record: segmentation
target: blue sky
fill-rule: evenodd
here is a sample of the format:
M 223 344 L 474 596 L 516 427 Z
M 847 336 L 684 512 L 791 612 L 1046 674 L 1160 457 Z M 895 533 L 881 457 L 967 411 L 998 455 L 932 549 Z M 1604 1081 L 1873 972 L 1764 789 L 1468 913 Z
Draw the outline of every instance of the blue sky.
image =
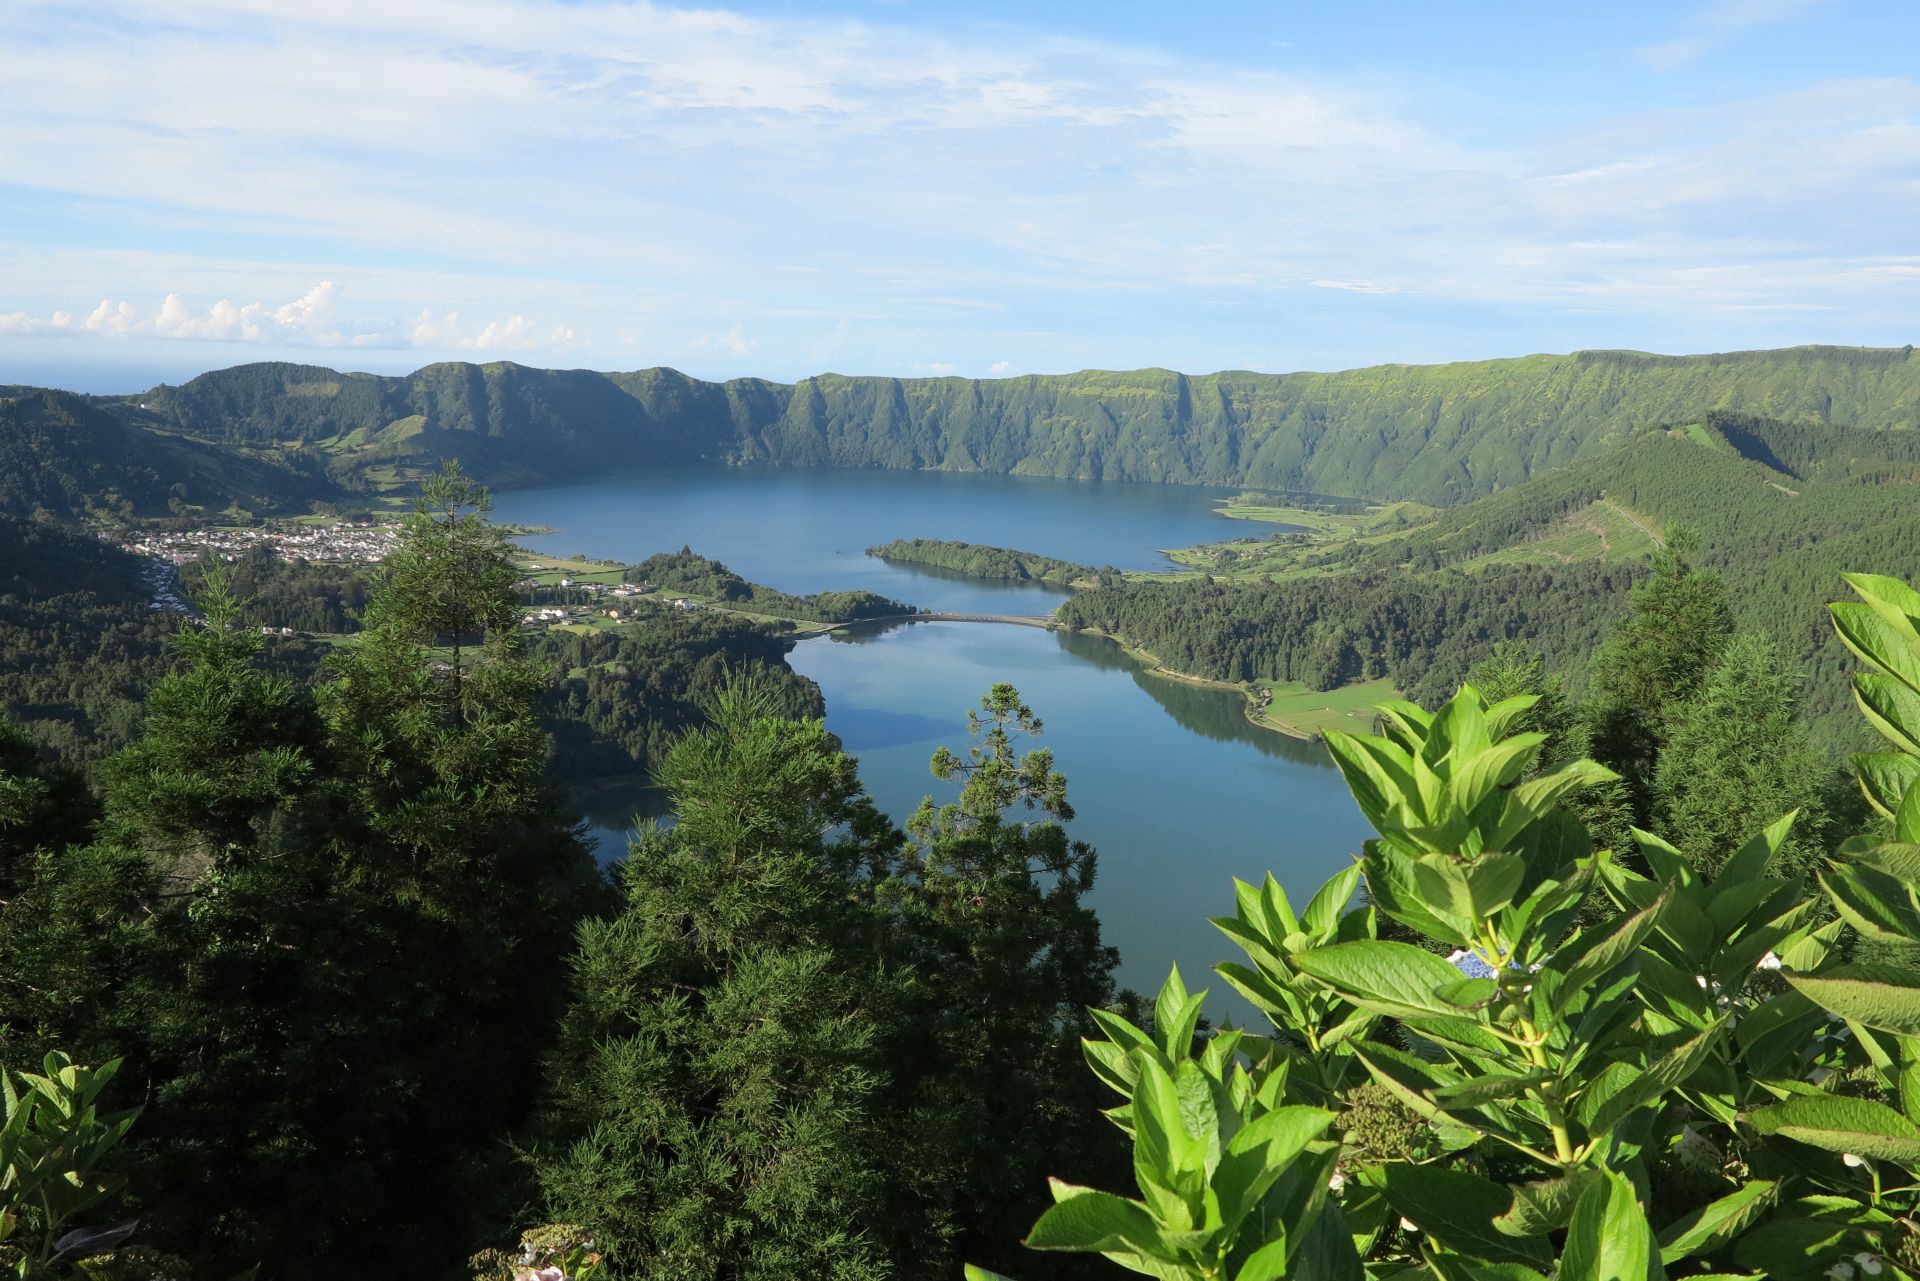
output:
M 667 364 L 707 377 L 848 373 L 1000 375 L 1097 367 L 1320 369 L 1610 347 L 1689 352 L 1822 342 L 1906 345 L 1920 324 L 1920 5 L 1840 0 L 1710 0 L 1706 4 L 1140 3 L 547 4 L 521 0 L 0 0 L 0 378 L 114 391 L 269 357 L 391 372 L 446 358 L 612 369 Z

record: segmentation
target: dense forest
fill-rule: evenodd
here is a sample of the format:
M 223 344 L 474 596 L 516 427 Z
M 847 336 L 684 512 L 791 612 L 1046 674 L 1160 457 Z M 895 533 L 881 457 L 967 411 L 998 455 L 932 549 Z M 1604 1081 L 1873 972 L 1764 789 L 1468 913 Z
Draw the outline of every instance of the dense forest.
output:
M 1502 639 L 1526 640 L 1579 687 L 1597 635 L 1624 607 L 1624 587 L 1640 576 L 1669 531 L 1680 531 L 1695 559 L 1724 577 L 1741 627 L 1771 634 L 1805 682 L 1806 712 L 1824 743 L 1839 749 L 1857 740 L 1846 656 L 1831 644 L 1823 607 L 1838 573 L 1855 566 L 1898 576 L 1920 576 L 1920 521 L 1912 502 L 1920 476 L 1920 449 L 1907 433 L 1823 433 L 1833 448 L 1821 455 L 1804 429 L 1769 420 L 1716 415 L 1690 428 L 1641 432 L 1614 451 L 1402 528 L 1345 540 L 1315 541 L 1292 537 L 1224 549 L 1219 580 L 1109 583 L 1074 596 L 1058 613 L 1065 625 L 1118 633 L 1178 670 L 1224 679 L 1274 678 L 1325 688 L 1383 675 L 1420 700 L 1439 696 Z
M 1551 568 L 1505 566 L 1474 574 L 1355 573 L 1298 583 L 1126 582 L 1077 593 L 1060 606 L 1055 617 L 1065 626 L 1120 635 L 1177 671 L 1223 681 L 1285 680 L 1324 689 L 1385 676 L 1418 700 L 1451 689 L 1502 640 L 1522 640 L 1537 648 L 1557 671 L 1581 662 L 1625 605 L 1627 590 L 1640 574 L 1634 567 L 1593 564 Z
M 166 670 L 177 615 L 152 608 L 154 566 L 99 540 L 50 523 L 0 517 L 0 713 L 28 732 L 44 751 L 70 764 L 89 764 L 126 747 L 138 734 L 145 692 Z M 820 715 L 819 690 L 786 667 L 791 625 L 641 600 L 629 606 L 621 629 L 587 634 L 558 630 L 530 632 L 525 647 L 547 682 L 536 706 L 542 727 L 556 743 L 548 768 L 555 779 L 584 783 L 611 776 L 643 779 L 670 740 L 702 720 L 704 700 L 739 676 L 752 675 L 787 715 Z M 339 637 L 359 634 L 378 577 L 365 566 L 284 559 L 264 547 L 224 560 L 189 563 L 179 571 L 180 589 L 194 596 L 215 579 L 236 599 L 236 624 L 296 632 L 264 639 L 257 660 L 264 668 L 304 685 L 322 676 Z M 865 607 L 883 615 L 908 612 L 909 607 L 860 593 L 791 598 L 739 580 L 712 561 L 668 555 L 657 563 L 682 566 L 681 591 L 720 586 L 737 598 L 818 619 Z M 562 589 L 520 589 L 521 600 L 539 600 Z
M 664 594 L 686 593 L 751 611 L 757 609 L 791 618 L 821 622 L 840 622 L 904 616 L 916 612 L 916 607 L 863 590 L 829 592 L 795 596 L 745 580 L 722 564 L 683 547 L 678 553 L 660 553 L 626 569 L 625 578 L 630 583 L 647 584 Z
M 172 433 L 152 431 L 83 397 L 64 392 L 15 389 L 19 395 L 0 395 L 0 515 L 78 520 L 90 516 L 162 516 L 192 504 L 214 509 L 273 510 L 327 498 L 337 491 L 314 458 L 295 451 L 189 440 Z
M 1053 1169 L 1116 1178 L 1126 1159 L 1075 1049 L 1097 1011 L 1125 1006 L 1086 896 L 1096 854 L 1067 836 L 1067 784 L 1046 753 L 1020 745 L 1040 724 L 1009 686 L 981 701 L 972 747 L 935 759 L 949 797 L 899 827 L 872 807 L 805 683 L 777 672 L 778 636 L 735 620 L 686 615 L 675 649 L 727 650 L 747 630 L 759 664 L 697 670 L 671 694 L 700 700 L 671 736 L 645 741 L 675 821 L 645 834 L 611 880 L 594 866 L 544 769 L 541 701 L 557 696 L 521 622 L 512 551 L 480 515 L 485 496 L 456 474 L 431 482 L 366 604 L 359 633 L 304 683 L 274 672 L 222 566 L 198 575 L 199 620 L 176 623 L 168 668 L 145 691 L 143 724 L 90 780 L 43 759 L 19 730 L 0 721 L 0 1062 L 48 1072 L 8 1079 L 7 1125 L 0 1126 L 0 1262 L 20 1277 L 328 1277 L 371 1250 L 395 1276 L 511 1278 L 533 1261 L 590 1276 L 589 1251 L 616 1275 L 869 1278 L 954 1275 L 965 1258 L 1011 1263 L 1030 1199 Z M 575 636 L 563 655 L 589 674 L 656 658 L 643 638 Z M 118 1192 L 111 1224 L 93 1211 Z
M 1693 357 L 1603 351 L 1431 366 L 1384 366 L 1334 373 L 1185 375 L 1162 370 L 1038 375 L 997 380 L 814 377 L 790 386 L 753 379 L 708 384 L 664 368 L 627 373 L 534 370 L 509 363 L 432 365 L 400 378 L 269 363 L 239 366 L 114 402 L 113 409 L 135 428 L 286 455 L 349 484 L 370 484 L 456 456 L 476 475 L 499 485 L 592 474 L 623 466 L 700 461 L 999 472 L 1076 478 L 1211 483 L 1344 496 L 1458 503 L 1602 453 L 1647 427 L 1732 412 L 1824 429 L 1903 429 L 1920 423 L 1920 364 L 1910 349 L 1806 348 Z
M 364 605 L 360 631 L 299 682 L 273 669 L 222 565 L 203 568 L 134 737 L 85 778 L 0 722 L 0 1051 L 8 1086 L 0 1142 L 0 1261 L 22 1278 L 324 1277 L 369 1257 L 392 1275 L 485 1281 L 896 1280 L 1149 1274 L 1170 1280 L 1607 1281 L 1700 1277 L 1902 1281 L 1920 1273 L 1920 901 L 1920 595 L 1896 579 L 1859 575 L 1831 614 L 1880 745 L 1843 777 L 1814 747 L 1777 645 L 1743 628 L 1730 582 L 1674 539 L 1647 559 L 1574 694 L 1525 643 L 1496 643 L 1457 691 L 1383 705 L 1377 734 L 1329 736 L 1331 755 L 1377 838 L 1315 897 L 1297 905 L 1276 881 L 1237 885 L 1216 924 L 1245 958 L 1216 969 L 1271 1025 L 1215 1028 L 1178 971 L 1150 1004 L 1113 986 L 1114 956 L 1087 901 L 1099 860 L 1070 834 L 1069 784 L 1018 689 L 993 686 L 930 767 L 944 788 L 900 826 L 878 811 L 802 687 L 777 677 L 778 633 L 683 610 L 681 647 L 760 645 L 758 666 L 709 670 L 698 713 L 644 748 L 672 809 L 608 872 L 595 868 L 544 768 L 553 673 L 532 656 L 511 547 L 484 519 L 485 495 L 455 471 L 430 482 Z M 569 635 L 566 678 L 658 661 L 636 638 Z
M 0 516 L 0 712 L 24 728 L 47 749 L 70 761 L 91 760 L 132 740 L 140 724 L 144 692 L 165 669 L 164 647 L 171 623 L 152 612 L 141 561 L 97 539 L 47 522 Z
M 787 667 L 789 625 L 754 621 L 729 614 L 657 608 L 636 610 L 623 628 L 589 633 L 550 631 L 531 640 L 529 652 L 559 674 L 538 702 L 542 725 L 554 740 L 554 774 L 577 783 L 610 777 L 648 778 L 674 741 L 705 721 L 711 699 L 740 680 L 750 680 L 772 712 L 797 720 L 825 715 L 819 688 Z
M 1005 548 L 979 545 L 953 540 L 901 539 L 867 549 L 867 554 L 887 561 L 946 569 L 972 578 L 1046 584 L 1059 587 L 1119 579 L 1119 570 L 1103 570 L 1047 556 Z

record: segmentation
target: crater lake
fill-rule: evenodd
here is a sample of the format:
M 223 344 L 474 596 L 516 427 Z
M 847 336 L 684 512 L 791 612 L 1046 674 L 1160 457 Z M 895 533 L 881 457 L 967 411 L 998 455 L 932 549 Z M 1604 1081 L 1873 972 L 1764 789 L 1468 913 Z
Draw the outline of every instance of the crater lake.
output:
M 1100 851 L 1099 877 L 1093 898 L 1108 941 L 1122 951 L 1121 982 L 1151 993 L 1176 961 L 1192 985 L 1212 988 L 1211 1010 L 1245 1019 L 1248 1009 L 1208 969 L 1234 952 L 1206 919 L 1233 912 L 1232 877 L 1257 880 L 1270 870 L 1300 902 L 1356 854 L 1368 830 L 1322 748 L 1250 724 L 1238 691 L 1162 677 L 1105 639 L 1003 624 L 924 622 L 856 627 L 798 642 L 788 661 L 824 691 L 828 725 L 859 760 L 863 781 L 882 807 L 902 823 L 926 794 L 945 801 L 958 790 L 931 777 L 927 764 L 936 746 L 965 749 L 967 712 L 996 681 L 1012 682 L 1045 724 L 1037 744 L 1053 748 L 1078 816 L 1068 830 Z M 1015 548 L 1096 566 L 1171 569 L 1163 551 L 1263 529 L 1215 513 L 1229 491 L 1195 487 L 924 472 L 683 467 L 650 469 L 591 481 L 498 492 L 494 519 L 556 531 L 518 539 L 539 552 L 630 562 L 686 545 L 752 580 L 792 593 L 865 589 L 940 613 L 1046 615 L 1066 594 L 1056 589 L 981 580 L 878 561 L 863 549 L 897 538 L 942 538 Z M 621 843 L 615 821 L 597 805 L 603 848 Z

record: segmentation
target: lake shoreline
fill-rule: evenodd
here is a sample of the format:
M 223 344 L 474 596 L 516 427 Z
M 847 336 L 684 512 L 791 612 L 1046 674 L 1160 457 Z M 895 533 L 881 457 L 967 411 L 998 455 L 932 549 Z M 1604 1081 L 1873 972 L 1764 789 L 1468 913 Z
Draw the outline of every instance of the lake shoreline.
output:
M 1325 740 L 1321 733 L 1293 725 L 1278 719 L 1265 717 L 1255 695 L 1255 688 L 1247 683 L 1223 681 L 1180 671 L 1167 665 L 1156 655 L 1131 643 L 1119 634 L 1090 628 L 1077 630 L 1074 634 L 1096 637 L 1113 643 L 1130 656 L 1149 665 L 1151 675 L 1192 685 L 1236 691 L 1244 697 L 1243 713 L 1247 721 L 1255 727 L 1303 742 L 1320 742 Z
M 1258 687 L 1247 683 L 1224 681 L 1184 672 L 1167 665 L 1159 656 L 1135 645 L 1120 635 L 1095 628 L 1067 629 L 1054 622 L 1023 618 L 952 615 L 929 612 L 923 615 L 851 620 L 829 623 L 780 619 L 793 626 L 793 642 L 866 626 L 901 626 L 921 622 L 969 622 L 994 625 L 1014 624 L 1093 637 L 1107 641 L 1131 657 L 1147 665 L 1150 675 L 1194 686 L 1234 691 L 1243 696 L 1242 712 L 1248 724 L 1301 742 L 1324 742 L 1324 733 L 1266 714 L 1266 705 L 1258 699 Z M 719 606 L 708 606 L 721 612 L 742 613 Z

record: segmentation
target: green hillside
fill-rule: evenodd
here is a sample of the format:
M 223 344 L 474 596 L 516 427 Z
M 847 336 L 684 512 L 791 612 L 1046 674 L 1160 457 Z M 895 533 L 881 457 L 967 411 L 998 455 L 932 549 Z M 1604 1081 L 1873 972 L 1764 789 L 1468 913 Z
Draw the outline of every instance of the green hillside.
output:
M 270 510 L 331 492 L 333 486 L 294 453 L 218 446 L 151 429 L 107 411 L 86 398 L 63 392 L 22 389 L 20 395 L 0 397 L 0 514 L 45 515 L 74 521 L 95 514 L 152 516 L 188 506 L 220 511 L 236 505 L 251 511 Z
M 1804 427 L 1717 414 L 1690 426 L 1638 433 L 1613 451 L 1396 530 L 1363 534 L 1334 529 L 1196 548 L 1181 558 L 1208 576 L 1128 582 L 1081 593 L 1059 615 L 1070 626 L 1120 633 L 1178 669 L 1221 679 L 1294 681 L 1322 689 L 1383 677 L 1421 698 L 1451 687 L 1501 639 L 1523 639 L 1579 682 L 1585 658 L 1609 621 L 1626 607 L 1625 591 L 1669 531 L 1684 526 L 1699 543 L 1693 559 L 1725 578 L 1742 628 L 1769 632 L 1807 676 L 1806 711 L 1819 728 L 1836 735 L 1853 727 L 1847 655 L 1831 642 L 1825 606 L 1843 569 L 1920 578 L 1920 520 L 1913 434 L 1826 433 L 1847 447 L 1828 456 L 1812 452 Z
M 643 463 L 719 461 L 1001 472 L 1059 477 L 1224 484 L 1449 505 L 1511 487 L 1554 468 L 1602 455 L 1647 427 L 1735 414 L 1780 421 L 1779 447 L 1796 458 L 1811 447 L 1822 458 L 1833 428 L 1904 429 L 1920 423 L 1920 364 L 1911 349 L 1805 348 L 1691 357 L 1599 352 L 1429 366 L 1381 366 L 1335 373 L 1186 375 L 1163 370 L 1038 375 L 998 380 L 821 376 L 786 385 L 751 379 L 711 384 L 665 369 L 625 373 L 534 370 L 510 363 L 433 365 L 399 378 L 284 364 L 241 365 L 131 398 L 147 421 L 209 440 L 260 446 L 305 445 L 326 453 L 339 475 L 398 479 L 451 454 L 494 483 L 554 478 Z
M 142 719 L 145 689 L 166 669 L 165 642 L 177 619 L 153 610 L 139 560 L 97 539 L 45 521 L 16 519 L 0 513 L 0 716 L 28 730 L 38 742 L 69 761 L 89 760 L 132 739 Z
M 886 561 L 945 570 L 971 578 L 1046 584 L 1061 587 L 1100 580 L 1103 570 L 1055 558 L 1009 548 L 971 544 L 963 541 L 907 538 L 867 548 L 867 554 Z

